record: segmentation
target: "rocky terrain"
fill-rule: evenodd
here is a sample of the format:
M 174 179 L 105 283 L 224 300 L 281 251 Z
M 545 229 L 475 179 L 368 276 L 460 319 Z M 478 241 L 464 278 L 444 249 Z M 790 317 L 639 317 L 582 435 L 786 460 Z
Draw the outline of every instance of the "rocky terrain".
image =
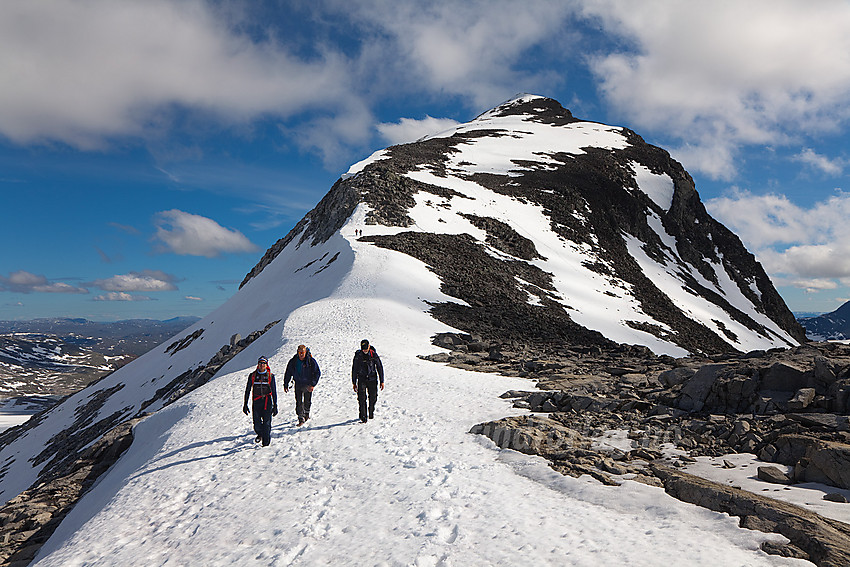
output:
M 847 503 L 837 489 L 850 489 L 850 346 L 832 343 L 807 343 L 794 348 L 676 359 L 652 354 L 647 348 L 623 345 L 614 348 L 590 347 L 538 350 L 516 342 L 492 342 L 473 335 L 445 334 L 435 336 L 434 345 L 452 350 L 422 358 L 462 368 L 526 377 L 536 382 L 536 389 L 506 392 L 503 397 L 513 400 L 514 406 L 531 410 L 530 416 L 508 418 L 475 426 L 471 432 L 486 435 L 501 447 L 544 456 L 555 470 L 571 476 L 589 475 L 606 484 L 615 485 L 629 479 L 665 488 L 673 497 L 740 517 L 742 527 L 784 534 L 792 543 L 784 546 L 767 545 L 765 552 L 807 559 L 820 566 L 850 565 L 850 526 L 793 505 L 689 475 L 681 470 L 696 457 L 750 453 L 766 463 L 757 472 L 759 479 L 779 484 L 818 483 L 835 489 L 824 493 L 823 498 Z M 629 452 L 594 443 L 610 430 L 626 431 L 634 446 Z

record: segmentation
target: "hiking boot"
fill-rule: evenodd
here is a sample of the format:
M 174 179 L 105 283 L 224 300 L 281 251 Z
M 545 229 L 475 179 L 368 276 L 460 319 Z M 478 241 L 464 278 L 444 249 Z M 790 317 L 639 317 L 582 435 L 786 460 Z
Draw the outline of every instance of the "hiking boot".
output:
M 374 411 L 370 411 L 369 414 L 369 419 L 374 419 Z
M 303 417 L 299 417 L 298 420 L 298 426 L 300 426 L 304 424 L 305 423 L 305 419 Z

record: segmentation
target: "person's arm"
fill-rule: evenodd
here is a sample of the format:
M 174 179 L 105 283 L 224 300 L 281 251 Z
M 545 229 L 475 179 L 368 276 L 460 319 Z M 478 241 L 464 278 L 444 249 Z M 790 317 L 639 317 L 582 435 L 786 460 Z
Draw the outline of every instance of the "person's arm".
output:
M 272 373 L 270 376 L 270 384 L 272 396 L 273 404 L 273 414 L 277 414 L 277 399 L 276 384 L 275 375 Z
M 376 352 L 375 356 L 376 358 L 376 368 L 379 376 L 381 387 L 383 387 L 384 381 L 384 372 L 382 364 L 380 357 L 379 357 Z
M 319 380 L 321 375 L 321 371 L 319 366 L 315 359 L 316 358 L 311 357 L 312 364 L 313 368 L 313 377 L 312 386 L 315 387 Z
M 243 412 L 247 414 L 248 412 L 248 403 L 250 396 L 251 391 L 252 383 L 251 375 L 249 374 L 245 391 L 244 398 L 243 408 Z
M 352 370 L 351 374 L 352 378 L 352 384 L 355 391 L 357 390 L 357 379 L 356 375 L 357 363 L 357 353 L 355 353 L 353 360 L 352 366 Z
M 293 360 L 290 360 L 287 364 L 284 375 L 284 380 L 283 384 L 284 388 L 284 392 L 288 392 L 289 381 L 291 376 L 294 376 L 294 369 Z

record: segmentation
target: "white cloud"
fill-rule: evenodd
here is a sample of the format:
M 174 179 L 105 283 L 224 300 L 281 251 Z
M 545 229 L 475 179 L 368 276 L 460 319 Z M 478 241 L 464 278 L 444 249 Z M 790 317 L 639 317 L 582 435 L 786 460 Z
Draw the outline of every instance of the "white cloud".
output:
M 679 2 L 659 0 L 642 1 L 639 10 L 628 0 L 584 0 L 585 16 L 597 19 L 606 31 L 624 40 L 631 49 L 595 55 L 591 66 L 607 99 L 636 126 L 675 134 L 694 147 L 711 148 L 720 141 L 734 147 L 747 144 L 783 143 L 802 133 L 839 131 L 850 113 L 850 4 L 840 1 L 802 2 L 791 0 L 721 0 L 714 2 Z M 730 178 L 735 153 L 730 153 L 726 161 L 683 159 L 687 167 L 695 166 L 719 178 Z
M 115 275 L 110 278 L 93 281 L 90 285 L 109 292 L 147 292 L 170 291 L 178 289 L 175 283 L 178 279 L 174 276 L 157 270 L 146 270 L 141 272 L 130 272 L 129 274 Z
M 134 295 L 123 292 L 110 292 L 108 293 L 99 295 L 92 298 L 96 301 L 150 301 L 152 298 L 145 296 Z
M 225 228 L 209 218 L 174 209 L 158 213 L 154 220 L 157 230 L 154 238 L 162 243 L 162 251 L 169 251 L 179 255 L 189 255 L 209 257 L 215 257 L 225 253 L 233 253 L 254 252 L 259 249 L 252 243 L 239 231 Z
M 383 138 L 392 145 L 413 142 L 423 137 L 439 133 L 457 126 L 459 123 L 453 119 L 439 118 L 435 118 L 427 115 L 424 119 L 419 120 L 408 118 L 402 118 L 396 123 L 382 123 L 377 125 L 377 128 Z
M 164 117 L 173 106 L 192 107 L 222 121 L 233 123 L 252 120 L 269 112 L 283 117 L 319 105 L 334 105 L 353 96 L 345 89 L 348 73 L 343 56 L 330 54 L 305 61 L 286 51 L 275 39 L 256 42 L 226 26 L 212 4 L 200 1 L 130 0 L 119 2 L 88 0 L 73 2 L 47 0 L 36 2 L 0 2 L 0 73 L 4 85 L 0 92 L 0 133 L 21 144 L 55 139 L 82 148 L 98 147 L 106 136 L 143 135 L 150 129 L 165 126 Z
M 204 299 L 199 297 L 193 296 L 185 296 L 184 299 L 190 301 L 196 301 L 201 302 L 199 301 L 204 301 Z
M 706 201 L 706 207 L 710 213 L 737 234 L 775 280 L 809 290 L 835 289 L 837 279 L 844 285 L 850 282 L 850 224 L 846 220 L 850 214 L 850 193 L 839 192 L 828 199 L 805 208 L 790 202 L 786 196 L 773 194 L 757 195 L 736 188 L 726 196 Z
M 835 158 L 831 159 L 825 156 L 818 154 L 813 150 L 809 148 L 804 148 L 798 155 L 794 157 L 795 160 L 806 164 L 830 176 L 838 176 L 842 174 L 847 163 L 846 161 L 840 158 Z
M 558 42 L 570 32 L 564 22 L 576 9 L 576 2 L 526 1 L 521 6 L 512 0 L 468 0 L 464 2 L 437 0 L 427 3 L 384 1 L 357 2 L 339 1 L 322 3 L 349 18 L 369 37 L 360 62 L 361 67 L 380 71 L 374 79 L 379 88 L 389 91 L 402 89 L 439 96 L 460 96 L 470 101 L 475 108 L 488 108 L 521 89 L 542 92 L 561 81 L 559 74 L 548 69 L 522 70 L 532 68 L 525 59 L 530 49 L 544 45 L 566 48 Z
M 33 274 L 27 271 L 19 270 L 21 271 L 12 272 L 8 277 L 0 276 L 0 291 L 29 294 L 34 292 L 45 293 L 84 294 L 89 293 L 88 289 L 71 285 L 61 282 L 50 282 L 45 276 Z

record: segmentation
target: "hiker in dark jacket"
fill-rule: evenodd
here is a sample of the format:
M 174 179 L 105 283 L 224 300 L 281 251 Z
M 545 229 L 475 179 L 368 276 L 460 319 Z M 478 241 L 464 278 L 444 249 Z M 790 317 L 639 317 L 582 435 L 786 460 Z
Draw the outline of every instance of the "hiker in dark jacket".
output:
M 244 397 L 243 413 L 249 415 L 248 397 L 254 398 L 252 405 L 254 430 L 257 435 L 255 443 L 262 442 L 262 446 L 268 446 L 270 442 L 271 428 L 271 417 L 277 414 L 277 399 L 275 378 L 268 365 L 267 357 L 260 357 L 256 369 L 249 374 Z
M 299 427 L 310 418 L 310 411 L 313 391 L 319 380 L 321 372 L 317 363 L 305 345 L 299 345 L 296 353 L 288 363 L 284 378 L 284 391 L 288 392 L 290 379 L 293 378 L 296 402 L 296 410 Z
M 364 339 L 361 343 L 361 349 L 355 352 L 352 367 L 352 382 L 354 391 L 357 392 L 359 407 L 359 416 L 362 423 L 366 423 L 370 419 L 374 419 L 374 412 L 378 394 L 378 388 L 384 390 L 384 373 L 381 361 L 374 348 L 370 346 L 369 341 Z M 367 393 L 368 395 L 368 413 L 367 410 Z

